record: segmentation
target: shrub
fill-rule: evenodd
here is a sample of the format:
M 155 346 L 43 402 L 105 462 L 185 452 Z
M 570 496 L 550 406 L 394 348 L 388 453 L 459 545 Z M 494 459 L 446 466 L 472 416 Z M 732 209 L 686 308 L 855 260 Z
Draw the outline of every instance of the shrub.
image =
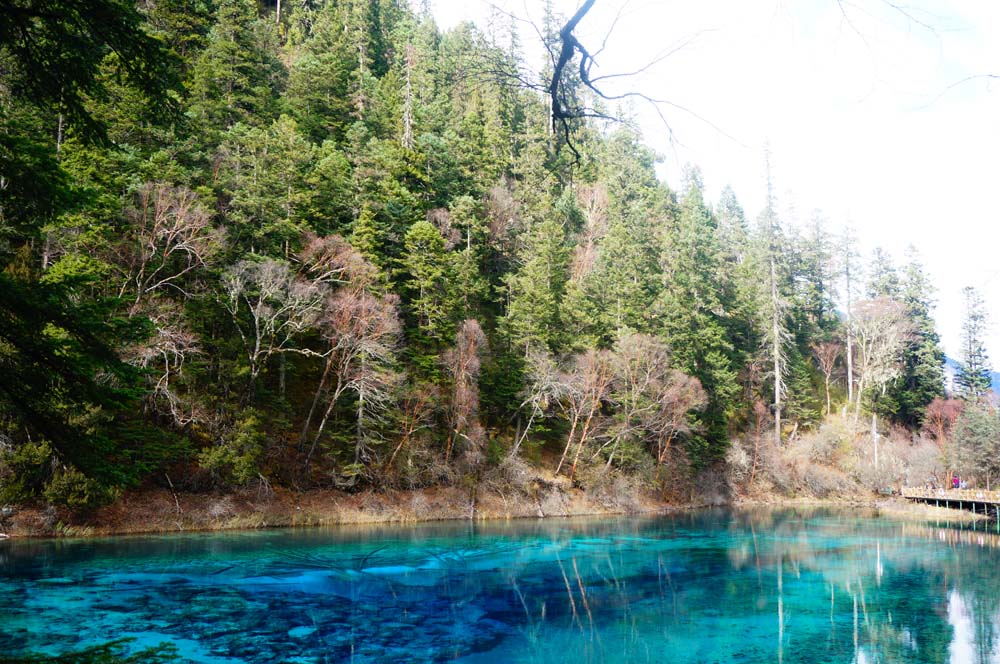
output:
M 36 497 L 44 490 L 45 485 L 51 474 L 53 453 L 50 445 L 45 441 L 29 442 L 17 446 L 7 445 L 0 447 L 0 502 L 24 502 Z
M 849 478 L 837 471 L 826 466 L 810 465 L 804 469 L 802 476 L 802 482 L 805 488 L 813 495 L 820 498 L 828 497 L 834 494 L 849 492 L 853 485 Z
M 746 448 L 747 443 L 741 440 L 732 441 L 732 443 L 727 451 L 725 459 L 727 471 L 727 478 L 732 490 L 737 490 L 748 485 L 751 476 L 753 460 L 752 455 Z
M 203 450 L 198 455 L 198 461 L 202 468 L 212 473 L 216 481 L 223 484 L 231 484 L 244 485 L 259 474 L 259 463 L 263 452 L 266 435 L 262 428 L 262 422 L 259 414 L 253 408 L 242 412 L 234 427 L 224 436 L 220 444 Z
M 113 502 L 120 494 L 120 489 L 104 485 L 91 478 L 86 477 L 83 473 L 71 466 L 63 466 L 56 471 L 46 486 L 44 492 L 45 499 L 51 504 L 65 506 L 73 509 L 82 510 L 92 509 Z
M 587 494 L 607 508 L 620 510 L 626 513 L 636 513 L 642 510 L 639 498 L 643 490 L 643 482 L 640 477 L 632 476 L 613 468 L 608 468 L 603 464 L 596 464 L 580 468 L 580 482 Z
M 833 464 L 850 450 L 850 437 L 842 419 L 837 419 L 824 422 L 816 434 L 804 438 L 803 441 L 809 460 L 814 463 L 827 464 Z

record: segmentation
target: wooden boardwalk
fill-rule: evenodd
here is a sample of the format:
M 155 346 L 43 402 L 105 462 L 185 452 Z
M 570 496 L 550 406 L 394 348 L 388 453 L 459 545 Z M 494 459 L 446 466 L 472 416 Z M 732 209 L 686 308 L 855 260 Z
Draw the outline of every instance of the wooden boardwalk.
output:
M 977 489 L 943 489 L 903 488 L 901 493 L 904 498 L 911 501 L 924 503 L 946 508 L 961 509 L 984 515 L 995 516 L 1000 524 L 1000 491 L 988 491 Z

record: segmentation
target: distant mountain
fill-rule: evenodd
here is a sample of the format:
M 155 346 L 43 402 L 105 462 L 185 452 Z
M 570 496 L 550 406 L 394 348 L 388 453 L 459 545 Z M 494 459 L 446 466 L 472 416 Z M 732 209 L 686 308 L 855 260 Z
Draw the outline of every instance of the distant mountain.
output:
M 945 359 L 946 389 L 950 392 L 954 392 L 954 379 L 960 363 L 958 361 L 946 356 Z M 996 394 L 1000 395 L 1000 372 L 994 371 L 991 374 L 991 388 Z

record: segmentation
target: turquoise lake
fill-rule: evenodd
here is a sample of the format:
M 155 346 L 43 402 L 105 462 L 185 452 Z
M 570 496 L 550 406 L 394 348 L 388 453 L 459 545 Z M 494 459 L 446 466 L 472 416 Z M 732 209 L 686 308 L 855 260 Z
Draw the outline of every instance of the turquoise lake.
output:
M 61 654 L 126 637 L 133 651 L 163 643 L 172 644 L 179 660 L 202 662 L 574 662 L 669 662 L 673 664 L 720 662 L 944 662 L 963 663 L 1000 662 L 1000 537 L 993 527 L 903 522 L 851 510 L 783 510 L 775 511 L 708 511 L 653 518 L 519 521 L 66 540 L 0 541 L 0 654 Z

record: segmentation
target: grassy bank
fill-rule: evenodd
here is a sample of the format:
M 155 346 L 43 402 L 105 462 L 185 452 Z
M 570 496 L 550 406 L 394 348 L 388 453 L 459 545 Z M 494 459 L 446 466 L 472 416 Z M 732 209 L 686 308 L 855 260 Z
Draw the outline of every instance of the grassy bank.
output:
M 317 490 L 298 492 L 283 488 L 207 494 L 176 493 L 158 488 L 130 491 L 112 504 L 83 514 L 47 506 L 19 506 L 0 523 L 0 531 L 10 537 L 57 536 L 88 536 L 313 526 L 368 523 L 397 523 L 457 519 L 501 519 L 652 513 L 700 504 L 698 500 L 683 504 L 671 503 L 636 487 L 603 492 L 587 491 L 574 487 L 564 478 L 537 476 L 520 488 L 479 487 L 476 491 L 463 487 L 441 487 L 401 491 L 367 491 L 354 493 L 332 490 Z

